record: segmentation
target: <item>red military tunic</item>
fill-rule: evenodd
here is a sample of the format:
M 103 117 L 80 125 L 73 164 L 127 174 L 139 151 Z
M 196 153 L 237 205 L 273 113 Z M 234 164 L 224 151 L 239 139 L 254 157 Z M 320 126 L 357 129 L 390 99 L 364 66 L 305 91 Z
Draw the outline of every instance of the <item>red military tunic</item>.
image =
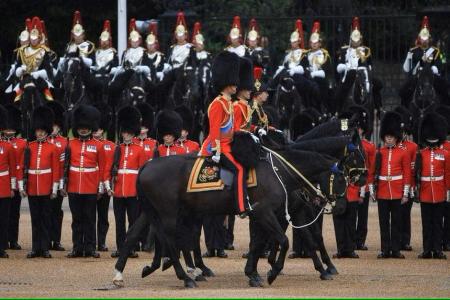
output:
M 209 127 L 209 134 L 203 143 L 201 150 L 201 156 L 211 156 L 215 150 L 221 153 L 231 153 L 231 143 L 233 139 L 233 105 L 230 97 L 224 95 L 220 95 L 213 100 L 208 109 Z
M 136 138 L 133 138 L 133 143 L 140 145 L 144 149 L 146 160 L 150 160 L 153 158 L 155 150 L 157 147 L 157 141 L 151 138 L 148 138 L 142 139 L 138 137 L 134 137 Z
M 184 149 L 184 153 L 200 152 L 200 147 L 198 143 L 194 141 L 186 139 L 185 141 L 180 140 L 179 139 L 177 144 Z
M 447 192 L 450 188 L 450 152 L 441 148 L 433 149 L 428 147 L 421 150 L 422 161 L 422 165 L 420 181 L 421 181 L 419 194 L 421 202 L 428 203 L 440 203 L 446 201 Z
M 450 151 L 450 141 L 446 140 L 447 141 L 444 141 L 441 147 L 446 150 L 449 151 Z
M 418 146 L 417 144 L 411 141 L 405 140 L 401 142 L 401 146 L 403 146 L 406 150 L 408 153 L 410 159 L 411 165 L 410 163 L 411 169 L 411 188 L 413 188 L 416 186 L 415 181 L 415 175 L 414 177 L 415 171 L 415 163 L 417 154 Z
M 68 183 L 68 193 L 87 194 L 97 194 L 100 188 L 100 184 L 103 182 L 103 178 L 105 165 L 105 154 L 102 143 L 94 139 L 80 140 L 78 137 L 69 141 L 70 155 L 70 165 Z
M 409 155 L 406 149 L 398 145 L 391 147 L 384 146 L 380 149 L 381 155 L 381 161 L 380 172 L 378 182 L 377 199 L 400 199 L 408 196 L 411 180 L 411 164 Z
M 59 188 L 62 189 L 64 185 L 63 179 L 64 175 L 65 149 L 66 151 L 67 142 L 67 138 L 64 137 L 60 135 L 53 136 L 55 135 L 50 135 L 47 140 L 51 143 L 55 145 L 56 147 L 57 154 L 59 158 Z
M 362 141 L 363 150 L 365 155 L 365 166 L 367 170 L 367 181 L 365 186 L 361 187 L 351 183 L 348 187 L 347 190 L 347 200 L 350 202 L 355 202 L 364 197 L 365 193 L 373 188 L 375 168 L 375 159 L 376 149 L 374 144 L 364 138 Z
M 29 196 L 46 196 L 57 192 L 60 176 L 59 174 L 60 170 L 60 165 L 57 147 L 53 144 L 47 141 L 42 142 L 34 141 L 29 143 L 30 155 L 28 170 L 28 180 L 26 188 L 26 191 Z M 19 184 L 19 189 L 23 191 L 23 174 L 21 171 L 17 176 Z M 24 166 L 24 154 L 21 158 L 21 165 Z
M 173 145 L 167 145 L 163 144 L 158 146 L 158 152 L 160 157 L 164 157 L 174 155 L 181 155 L 186 154 L 185 149 L 181 146 L 175 143 L 171 144 Z
M 112 182 L 113 186 L 114 197 L 136 197 L 137 193 L 136 188 L 136 182 L 139 170 L 146 162 L 146 156 L 143 148 L 135 143 L 126 144 L 122 143 L 120 146 L 121 154 L 119 163 L 117 176 L 114 182 Z M 106 167 L 106 171 L 104 175 L 106 188 L 109 189 L 111 185 L 111 175 L 112 163 Z
M 233 129 L 235 131 L 244 130 L 253 132 L 255 127 L 256 126 L 252 125 L 251 119 L 253 111 L 252 110 L 248 103 L 248 101 L 241 99 L 233 103 L 234 118 Z
M 16 187 L 16 171 L 17 165 L 15 156 L 15 152 L 13 146 L 8 142 L 0 140 L 0 198 L 11 198 L 11 190 Z
M 22 168 L 24 167 L 20 164 L 21 158 L 27 145 L 27 141 L 26 140 L 21 138 L 13 137 L 14 138 L 6 139 L 12 146 L 15 154 L 16 167 L 17 173 L 19 173 L 23 172 Z M 18 187 L 16 182 L 16 187 L 15 185 L 14 190 L 18 190 Z

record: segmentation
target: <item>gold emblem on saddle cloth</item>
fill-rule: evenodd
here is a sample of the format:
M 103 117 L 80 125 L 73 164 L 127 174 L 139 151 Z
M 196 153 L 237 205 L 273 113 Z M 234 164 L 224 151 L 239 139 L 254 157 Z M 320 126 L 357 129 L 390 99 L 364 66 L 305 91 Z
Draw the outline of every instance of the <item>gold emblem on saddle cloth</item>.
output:
M 20 48 L 19 51 L 20 58 L 23 64 L 26 65 L 26 73 L 30 73 L 37 70 L 40 66 L 44 58 L 46 51 L 46 49 L 41 45 L 36 48 L 30 47 Z
M 209 182 L 215 179 L 217 179 L 217 174 L 219 170 L 219 168 L 215 166 L 213 167 L 207 167 L 201 170 L 200 175 L 199 173 L 198 178 L 200 182 Z

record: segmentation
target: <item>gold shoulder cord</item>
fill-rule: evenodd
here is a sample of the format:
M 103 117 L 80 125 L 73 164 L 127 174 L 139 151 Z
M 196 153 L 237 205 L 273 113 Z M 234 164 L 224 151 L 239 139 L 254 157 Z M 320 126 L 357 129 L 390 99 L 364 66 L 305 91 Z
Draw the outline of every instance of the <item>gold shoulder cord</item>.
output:
M 37 50 L 33 53 L 27 56 L 25 53 L 25 47 L 19 49 L 19 55 L 21 60 L 23 64 L 25 64 L 27 68 L 26 71 L 28 73 L 35 69 L 36 68 L 37 60 L 37 55 L 40 54 L 39 49 Z M 45 51 L 45 48 L 41 48 L 44 49 Z

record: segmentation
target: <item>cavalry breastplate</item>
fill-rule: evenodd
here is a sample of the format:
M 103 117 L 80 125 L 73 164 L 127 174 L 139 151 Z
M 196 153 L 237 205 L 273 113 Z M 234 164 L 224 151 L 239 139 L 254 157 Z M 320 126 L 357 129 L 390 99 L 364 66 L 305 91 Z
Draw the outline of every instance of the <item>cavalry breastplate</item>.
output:
M 185 62 L 189 55 L 191 47 L 191 44 L 187 43 L 183 45 L 175 45 L 173 46 L 171 55 L 169 60 L 174 68 L 177 68 L 181 66 Z
M 234 47 L 230 46 L 225 49 L 228 51 L 236 54 L 240 57 L 246 56 L 245 55 L 246 49 L 244 45 L 239 45 L 238 47 Z
M 38 70 L 44 59 L 45 53 L 46 53 L 45 49 L 38 47 L 39 48 L 34 48 L 30 46 L 29 47 L 23 48 L 20 51 L 20 57 L 22 62 L 27 68 L 27 72 L 33 72 Z
M 322 49 L 320 49 L 318 50 L 313 52 L 309 52 L 308 54 L 308 58 L 309 66 L 311 67 L 311 71 L 315 71 L 320 70 L 322 69 L 322 65 L 326 62 L 326 56 Z
M 290 68 L 294 67 L 299 65 L 302 57 L 303 51 L 302 49 L 297 49 L 293 50 L 290 50 L 286 56 L 285 58 L 285 62 L 287 62 Z
M 137 47 L 139 48 L 128 48 L 125 53 L 124 60 L 131 63 L 132 67 L 134 67 L 140 64 L 142 58 L 144 53 L 144 49 L 141 47 Z
M 365 63 L 370 53 L 366 53 L 366 48 L 364 47 L 353 48 L 349 47 L 346 52 L 346 63 L 350 65 L 350 69 L 356 69 L 359 65 L 361 63 Z
M 96 65 L 97 67 L 102 68 L 103 68 L 109 64 L 114 58 L 115 52 L 112 48 L 107 48 L 109 49 L 100 49 L 96 51 L 95 59 Z
M 86 57 L 91 54 L 92 50 L 93 52 L 93 47 L 91 43 L 87 41 L 78 44 L 78 45 L 74 43 L 69 44 L 67 51 L 69 53 L 75 53 L 77 50 L 78 48 L 80 56 Z
M 208 58 L 208 52 L 207 52 L 203 50 L 204 51 L 196 52 L 196 58 L 199 60 L 203 60 Z
M 157 68 L 160 64 L 162 60 L 162 56 L 160 52 L 155 52 L 151 54 L 147 53 L 148 58 L 150 59 L 154 67 Z

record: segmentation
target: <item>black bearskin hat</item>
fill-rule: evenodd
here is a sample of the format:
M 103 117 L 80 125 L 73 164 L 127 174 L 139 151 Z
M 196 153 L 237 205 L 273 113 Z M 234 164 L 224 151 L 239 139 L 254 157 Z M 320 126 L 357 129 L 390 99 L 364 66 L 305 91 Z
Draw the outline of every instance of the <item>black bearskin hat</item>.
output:
M 370 129 L 370 118 L 369 111 L 364 106 L 360 105 L 353 105 L 349 107 L 349 111 L 353 113 L 354 121 L 354 125 L 360 128 L 365 132 L 363 133 L 368 133 Z
M 37 108 L 33 110 L 32 117 L 32 123 L 31 127 L 34 135 L 34 131 L 38 129 L 41 129 L 47 132 L 47 134 L 51 134 L 53 130 L 54 119 L 55 119 L 53 110 L 49 107 L 44 105 L 44 106 L 37 107 Z
M 141 126 L 141 115 L 138 109 L 133 106 L 126 106 L 119 110 L 118 115 L 118 123 L 119 131 L 122 132 L 128 132 L 132 133 L 136 136 L 140 134 Z
M 314 119 L 308 114 L 303 112 L 297 114 L 291 119 L 290 124 L 291 139 L 295 141 L 298 136 L 303 135 L 315 127 Z
M 151 106 L 147 103 L 141 103 L 136 106 L 139 111 L 140 111 L 142 119 L 141 126 L 147 128 L 150 132 L 153 128 L 154 122 L 154 112 Z
M 15 105 L 9 104 L 5 106 L 5 107 L 7 111 L 8 115 L 7 129 L 13 129 L 16 131 L 16 135 L 21 133 L 22 125 L 22 114 L 19 108 L 18 109 Z
M 391 111 L 387 112 L 386 112 L 382 119 L 380 129 L 380 138 L 383 140 L 386 135 L 391 135 L 395 136 L 398 140 L 399 141 L 401 141 L 402 137 L 401 126 L 402 118 L 400 114 L 396 112 Z
M 191 110 L 188 106 L 184 105 L 181 105 L 177 107 L 176 106 L 175 110 L 179 115 L 182 118 L 183 122 L 182 129 L 186 130 L 186 131 L 190 132 L 193 130 L 194 120 L 194 116 Z
M 85 105 L 83 104 L 74 110 L 72 118 L 72 126 L 73 134 L 76 138 L 78 136 L 77 131 L 78 129 L 85 128 L 91 129 L 93 131 L 97 131 L 98 129 L 101 116 L 100 112 L 94 107 L 90 105 Z
M 6 109 L 1 105 L 0 106 L 0 130 L 4 130 L 7 126 L 8 120 L 8 113 Z
M 98 110 L 101 114 L 101 117 L 99 123 L 99 128 L 105 130 L 103 131 L 107 131 L 111 127 L 112 119 L 113 115 L 112 110 L 109 105 L 105 104 L 98 103 L 94 104 L 94 107 L 98 109 Z
M 448 125 L 446 119 L 438 113 L 429 113 L 424 116 L 420 125 L 420 142 L 425 145 L 431 145 L 433 146 L 441 144 L 446 139 L 447 131 L 447 127 Z M 437 140 L 437 143 L 431 143 L 427 140 Z
M 435 111 L 446 119 L 448 127 L 447 128 L 447 135 L 450 135 L 450 106 L 445 105 L 441 105 L 437 107 L 436 107 Z
M 401 125 L 402 129 L 405 133 L 409 134 L 412 132 L 413 126 L 413 118 L 411 113 L 406 107 L 399 105 L 393 110 L 396 112 L 400 114 L 402 118 Z
M 65 110 L 63 106 L 58 102 L 54 101 L 48 101 L 46 104 L 46 106 L 50 108 L 53 111 L 54 115 L 54 124 L 58 126 L 62 130 L 64 130 L 65 124 Z
M 157 129 L 156 137 L 159 143 L 164 143 L 163 138 L 165 135 L 170 134 L 174 136 L 176 141 L 180 137 L 183 124 L 183 120 L 178 113 L 172 110 L 161 110 L 156 117 L 156 131 Z
M 212 83 L 214 88 L 217 93 L 221 92 L 225 87 L 234 85 L 236 87 L 239 83 L 239 57 L 234 53 L 228 51 L 220 52 L 214 60 L 211 71 L 212 73 Z
M 237 90 L 247 90 L 252 91 L 254 88 L 253 66 L 251 59 L 240 57 L 239 60 L 239 83 L 237 87 Z

